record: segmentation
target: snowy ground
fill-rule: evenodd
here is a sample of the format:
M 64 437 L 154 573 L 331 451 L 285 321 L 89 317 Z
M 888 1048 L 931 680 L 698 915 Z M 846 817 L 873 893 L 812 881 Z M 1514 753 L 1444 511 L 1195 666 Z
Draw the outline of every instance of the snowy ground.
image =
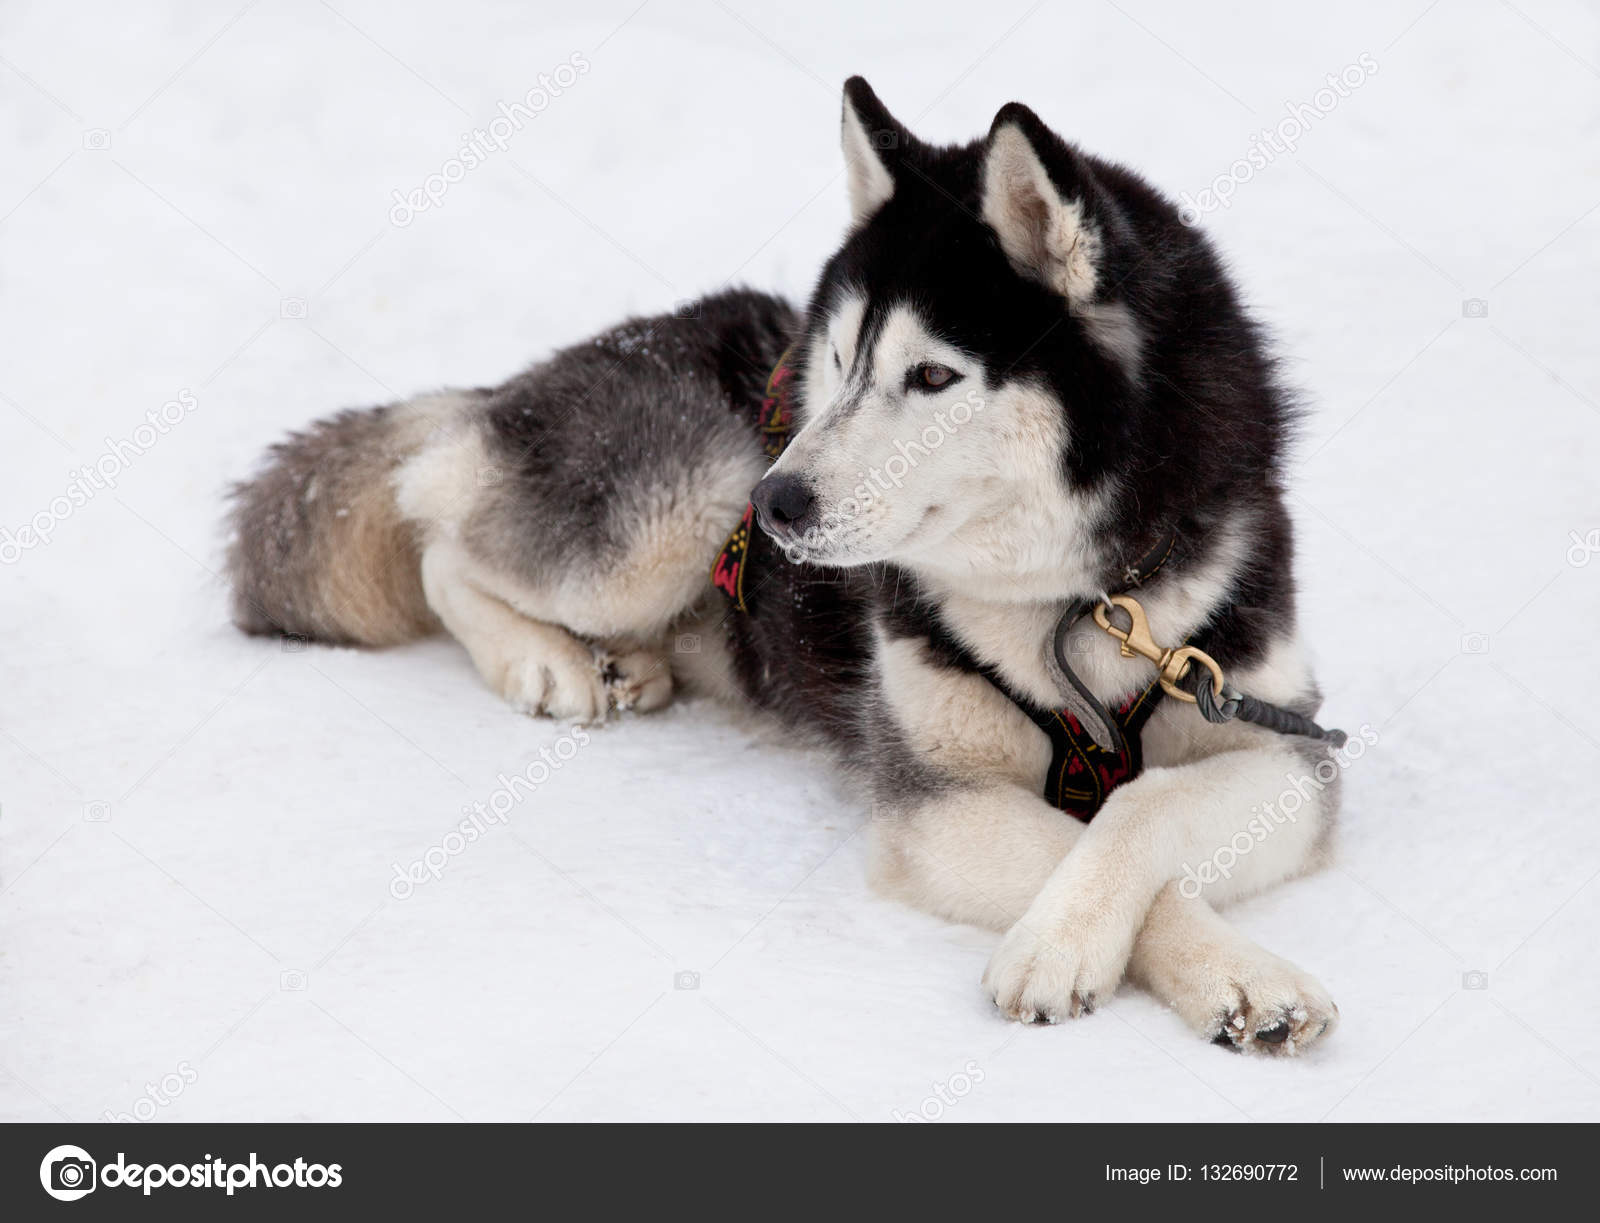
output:
M 949 1119 L 1600 1118 L 1600 996 L 1593 934 L 1600 908 L 1592 632 L 1600 612 L 1600 357 L 1594 344 L 1600 260 L 1600 25 L 1591 9 L 1563 2 L 1232 7 L 1225 22 L 1181 3 L 910 5 L 617 2 L 430 6 L 407 13 L 375 0 L 63 6 L 10 2 L 0 23 L 0 529 L 53 519 L 50 543 L 0 555 L 0 1118 L 322 1119 L 891 1118 L 953 1081 Z M 445 640 L 384 654 L 283 648 L 232 631 L 217 578 L 221 492 L 285 429 L 331 410 L 443 384 L 487 382 L 630 311 L 654 311 L 732 278 L 801 294 L 840 232 L 845 208 L 835 138 L 840 82 L 857 70 L 924 136 L 966 139 L 1017 96 L 1071 137 L 1195 195 L 1363 53 L 1377 68 L 1209 217 L 1312 407 L 1294 473 L 1305 619 L 1337 725 L 1375 727 L 1381 742 L 1352 770 L 1338 867 L 1234 911 L 1242 926 L 1331 985 L 1345 1020 L 1328 1047 L 1294 1065 L 1243 1060 L 1204 1044 L 1148 998 L 1126 990 L 1091 1020 L 1023 1031 L 996 1018 L 977 989 L 994 938 L 879 901 L 863 884 L 862 806 L 818 760 L 757 741 L 728 714 L 691 704 L 594 735 L 498 828 L 401 901 L 390 878 L 567 731 L 511 714 Z M 455 156 L 462 135 L 578 54 L 590 69 L 433 207 L 395 226 L 391 206 Z M 68 506 L 71 471 L 109 455 L 118 485 Z M 134 432 L 185 393 L 165 434 Z

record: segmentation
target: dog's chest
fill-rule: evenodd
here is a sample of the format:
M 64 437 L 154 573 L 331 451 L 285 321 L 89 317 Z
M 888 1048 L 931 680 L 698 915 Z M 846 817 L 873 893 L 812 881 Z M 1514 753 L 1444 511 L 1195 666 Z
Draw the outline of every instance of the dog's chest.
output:
M 1067 682 L 1053 656 L 1053 637 L 1065 604 L 997 604 L 954 595 L 939 608 L 942 623 L 979 661 L 997 670 L 1015 692 L 1044 708 L 1060 705 Z M 1114 708 L 1124 698 L 1146 687 L 1156 675 L 1154 667 L 1140 659 L 1123 659 L 1118 643 L 1086 616 L 1069 633 L 1066 646 L 1068 659 L 1075 675 L 1104 703 Z

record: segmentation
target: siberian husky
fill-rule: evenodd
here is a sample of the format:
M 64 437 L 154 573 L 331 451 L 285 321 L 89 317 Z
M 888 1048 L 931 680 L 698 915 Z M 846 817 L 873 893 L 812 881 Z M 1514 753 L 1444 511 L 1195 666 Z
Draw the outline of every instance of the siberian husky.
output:
M 756 707 L 802 738 L 830 745 L 872 803 L 872 883 L 922 910 L 1003 932 L 982 984 L 1005 1017 L 1049 1024 L 1088 1013 L 1127 977 L 1169 1004 L 1199 1033 L 1242 1050 L 1301 1053 L 1334 1028 L 1339 1012 L 1321 983 L 1231 928 L 1216 907 L 1309 870 L 1323 859 L 1339 796 L 1328 748 L 1234 722 L 1215 724 L 1155 685 L 1156 667 L 1080 620 L 1065 651 L 1052 646 L 1064 612 L 1134 590 L 1155 641 L 1200 643 L 1241 689 L 1309 717 L 1321 702 L 1297 634 L 1282 464 L 1292 407 L 1217 255 L 1168 200 L 1130 171 L 1079 151 L 1019 103 L 1002 107 L 984 139 L 948 148 L 919 141 L 858 77 L 845 84 L 842 129 L 851 223 L 803 312 L 770 294 L 731 290 L 569 347 L 496 388 L 448 391 L 334 416 L 275 446 L 261 473 L 235 490 L 230 558 L 237 624 L 246 631 L 382 647 L 443 629 L 460 641 L 486 682 L 521 711 L 586 722 L 662 706 L 679 687 Z

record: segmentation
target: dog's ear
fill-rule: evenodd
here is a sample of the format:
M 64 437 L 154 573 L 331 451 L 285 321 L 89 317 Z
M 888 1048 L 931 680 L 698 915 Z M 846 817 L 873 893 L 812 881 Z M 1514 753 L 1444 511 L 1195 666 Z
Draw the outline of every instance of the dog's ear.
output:
M 875 213 L 893 196 L 895 188 L 894 167 L 911 142 L 910 133 L 888 112 L 863 77 L 855 76 L 845 82 L 842 112 L 841 135 L 853 224 L 860 225 Z
M 1102 268 L 1107 207 L 1084 158 L 1058 137 L 1026 106 L 1013 102 L 999 110 L 987 138 L 981 182 L 982 218 L 994 232 L 1012 265 L 1065 297 L 1070 305 L 1080 307 L 1093 301 Z

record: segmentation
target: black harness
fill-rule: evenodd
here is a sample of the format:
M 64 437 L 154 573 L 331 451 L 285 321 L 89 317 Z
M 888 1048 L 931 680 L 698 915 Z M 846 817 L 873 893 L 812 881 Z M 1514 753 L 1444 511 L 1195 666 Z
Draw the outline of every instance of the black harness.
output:
M 1015 691 L 993 667 L 977 664 L 976 668 L 1041 729 L 1051 741 L 1052 757 L 1045 779 L 1044 798 L 1054 806 L 1088 823 L 1115 789 L 1138 776 L 1143 770 L 1141 732 L 1166 696 L 1156 677 L 1143 689 L 1128 694 L 1112 709 L 1100 702 L 1068 665 L 1072 630 L 1090 613 L 1096 601 L 1082 598 L 1069 606 L 1058 621 L 1054 636 L 1055 653 L 1066 681 L 1075 689 L 1082 710 L 1100 719 L 1099 735 L 1092 734 L 1076 713 L 1066 708 L 1042 708 Z M 1170 559 L 1177 545 L 1176 532 L 1167 536 L 1124 573 L 1124 589 L 1135 588 L 1151 577 Z

